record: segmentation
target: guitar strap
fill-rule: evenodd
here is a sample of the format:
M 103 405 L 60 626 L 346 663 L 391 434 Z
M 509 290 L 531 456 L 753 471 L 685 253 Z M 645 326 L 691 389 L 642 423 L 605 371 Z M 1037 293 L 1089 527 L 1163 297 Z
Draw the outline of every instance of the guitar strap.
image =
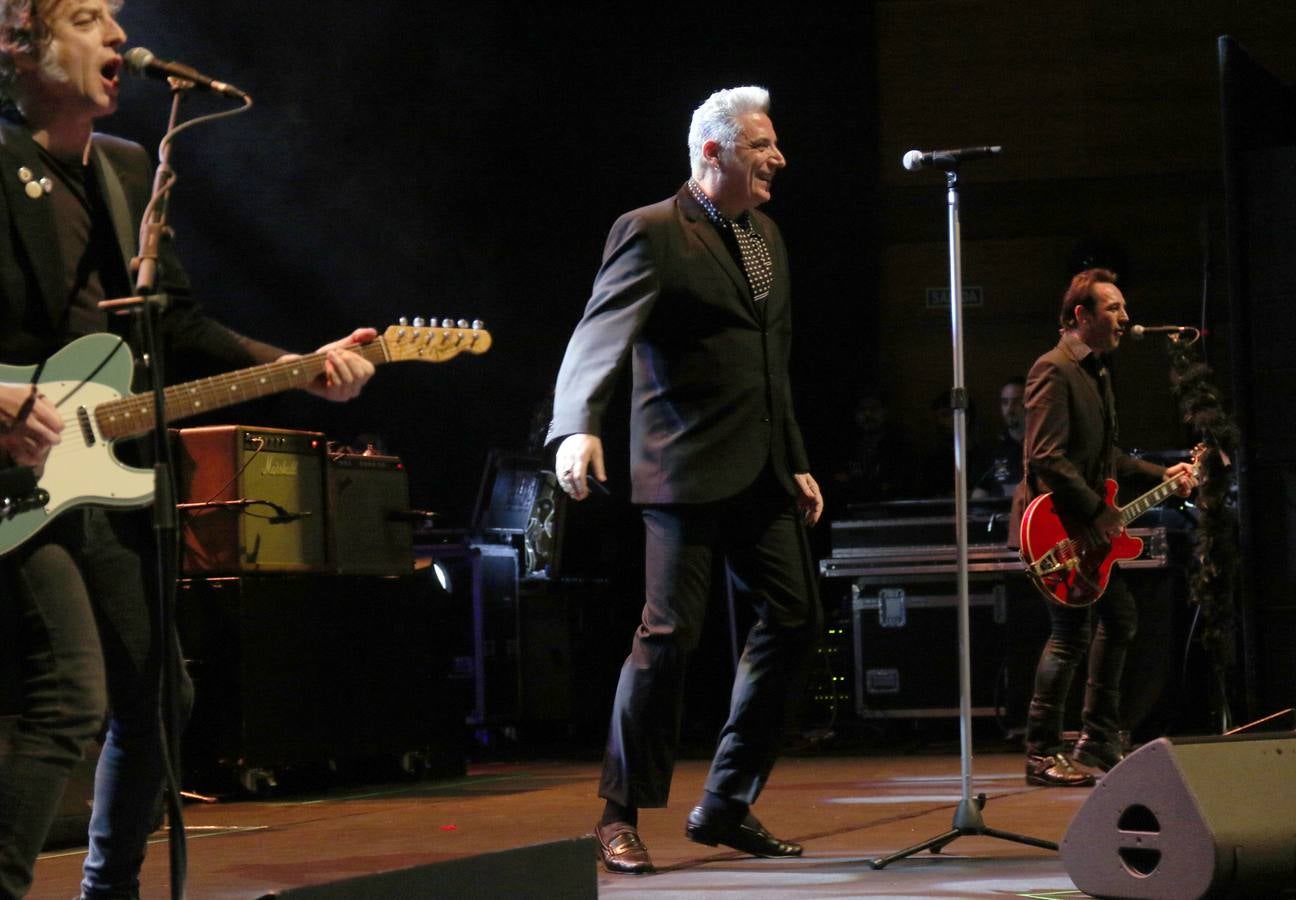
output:
M 136 255 L 137 237 L 127 195 L 120 176 L 100 142 L 92 138 L 92 165 L 98 180 L 102 199 L 110 219 L 112 230 L 121 258 L 123 282 L 129 290 L 133 285 L 130 269 L 130 262 Z M 130 336 L 130 326 L 135 317 L 108 316 L 108 330 L 127 341 Z
M 129 263 L 136 253 L 138 238 L 134 230 L 134 224 L 125 190 L 119 175 L 111 163 L 106 153 L 98 142 L 92 140 L 94 167 L 98 177 L 120 251 L 122 260 L 126 267 L 127 283 L 130 284 L 129 271 Z

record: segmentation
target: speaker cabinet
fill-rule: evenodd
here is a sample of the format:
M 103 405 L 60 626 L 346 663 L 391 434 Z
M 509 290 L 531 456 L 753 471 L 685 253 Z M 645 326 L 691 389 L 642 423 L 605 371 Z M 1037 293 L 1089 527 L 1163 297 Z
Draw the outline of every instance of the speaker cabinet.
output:
M 339 574 L 408 575 L 413 571 L 413 534 L 407 473 L 398 457 L 378 455 L 345 454 L 331 457 L 327 466 L 331 524 L 331 548 L 334 567 Z
M 1146 745 L 1117 765 L 1099 782 L 1068 828 L 1060 849 L 1067 874 L 1081 891 L 1094 896 L 1170 900 L 1205 897 L 1272 897 L 1296 885 L 1296 733 L 1218 738 L 1160 739 Z
M 329 569 L 324 475 L 325 443 L 323 434 L 234 425 L 184 429 L 179 432 L 178 495 L 184 541 L 182 567 L 188 575 L 232 575 L 269 572 L 323 572 Z
M 196 778 L 252 767 L 270 770 L 286 766 L 426 752 L 446 774 L 462 774 L 467 697 L 460 703 L 448 683 L 449 656 L 442 647 L 451 610 L 449 596 L 425 577 L 387 578 L 357 576 L 272 575 L 181 580 L 177 603 L 177 625 L 195 687 L 195 707 L 185 738 L 185 763 Z

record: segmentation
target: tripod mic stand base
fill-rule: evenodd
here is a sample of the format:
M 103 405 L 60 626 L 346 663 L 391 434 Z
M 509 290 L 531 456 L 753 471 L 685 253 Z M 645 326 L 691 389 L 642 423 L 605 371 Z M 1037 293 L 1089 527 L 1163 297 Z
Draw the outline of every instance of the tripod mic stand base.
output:
M 986 802 L 986 794 L 979 794 L 976 798 L 962 800 L 956 810 L 951 829 L 921 843 L 870 861 L 871 869 L 878 870 L 897 860 L 911 856 L 924 850 L 929 850 L 933 853 L 940 853 L 943 848 L 958 838 L 965 836 L 986 836 L 1056 851 L 1059 849 L 1057 843 L 988 827 L 984 823 L 981 812 Z

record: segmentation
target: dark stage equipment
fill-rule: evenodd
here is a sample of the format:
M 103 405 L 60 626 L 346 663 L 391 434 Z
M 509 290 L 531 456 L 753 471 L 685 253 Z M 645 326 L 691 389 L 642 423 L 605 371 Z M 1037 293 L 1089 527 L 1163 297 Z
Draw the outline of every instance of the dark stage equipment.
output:
M 232 425 L 184 429 L 179 432 L 178 492 L 183 540 L 183 571 L 190 575 L 217 575 L 268 572 L 324 572 L 329 570 L 325 489 L 325 439 L 318 433 Z
M 408 476 L 400 458 L 389 456 L 345 453 L 329 455 L 327 467 L 330 552 L 333 570 L 340 574 L 407 575 L 413 571 L 413 532 L 415 519 L 422 518 L 418 512 L 410 510 Z
M 1296 519 L 1290 513 L 1296 502 L 1296 419 L 1285 410 L 1286 399 L 1296 393 L 1296 90 L 1271 74 L 1234 40 L 1226 36 L 1218 41 L 1229 279 L 1233 405 L 1242 433 L 1236 466 L 1238 482 L 1239 543 L 1243 558 L 1251 564 L 1240 566 L 1245 588 L 1240 606 L 1247 703 L 1252 712 L 1296 705 L 1296 611 L 1290 599 L 1296 591 L 1296 557 L 1289 551 L 1296 539 Z
M 455 676 L 471 695 L 467 721 L 479 731 L 478 739 L 484 739 L 489 729 L 514 726 L 520 717 L 521 673 L 519 662 L 518 559 L 516 548 L 508 545 L 457 542 L 417 545 L 415 553 L 421 567 L 437 567 L 446 579 L 456 617 Z
M 1142 747 L 1110 771 L 1093 790 L 1065 833 L 1060 852 L 1068 875 L 1080 890 L 1092 896 L 1134 898 L 1138 900 L 1188 900 L 1203 897 L 1271 897 L 1296 887 L 1296 732 L 1277 735 L 1159 739 Z
M 260 575 L 185 580 L 178 595 L 177 620 L 196 695 L 192 720 L 185 734 L 185 763 L 198 779 L 232 776 L 250 790 L 274 781 L 276 771 L 287 767 L 386 758 L 416 771 L 426 768 L 447 775 L 463 774 L 468 706 L 467 693 L 455 690 L 452 674 L 457 613 L 452 598 L 425 573 L 403 578 L 324 575 Z
M 493 449 L 488 453 L 472 515 L 470 532 L 479 538 L 510 543 L 519 549 L 520 575 L 524 578 L 560 578 L 565 496 L 558 488 L 553 474 L 542 469 L 541 461 L 534 456 Z
M 891 501 L 852 506 L 848 518 L 831 524 L 831 554 L 819 563 L 827 591 L 835 586 L 849 615 L 853 662 L 854 709 L 864 719 L 914 719 L 958 716 L 957 574 L 958 568 L 953 498 Z M 1024 715 L 1039 649 L 1049 632 L 1043 602 L 1028 584 L 1018 552 L 1006 544 L 1009 503 L 1007 497 L 968 501 L 969 619 L 973 646 L 971 715 L 1015 722 Z M 1141 557 L 1121 563 L 1124 570 L 1146 570 L 1155 582 L 1177 571 L 1186 553 L 1187 532 L 1161 524 L 1169 516 L 1156 510 L 1140 518 L 1129 531 L 1144 541 Z M 1166 650 L 1132 654 L 1166 666 Z M 1131 697 L 1140 693 L 1139 685 L 1131 685 Z M 1166 680 L 1158 671 L 1157 687 Z
M 592 837 L 536 845 L 352 878 L 330 883 L 290 889 L 264 895 L 257 900 L 354 900 L 358 898 L 468 897 L 506 897 L 516 900 L 596 900 L 598 893 L 597 869 L 591 863 L 595 850 Z

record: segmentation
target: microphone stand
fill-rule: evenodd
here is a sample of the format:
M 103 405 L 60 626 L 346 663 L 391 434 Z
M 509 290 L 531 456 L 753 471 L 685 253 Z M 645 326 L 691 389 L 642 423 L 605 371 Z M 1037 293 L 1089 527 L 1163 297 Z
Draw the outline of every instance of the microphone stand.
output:
M 178 573 L 178 531 L 171 448 L 167 428 L 164 369 L 157 317 L 167 304 L 166 294 L 155 294 L 159 248 L 166 231 L 169 193 L 175 179 L 170 163 L 171 141 L 165 138 L 161 143 L 152 196 L 141 221 L 138 256 L 134 259 L 136 296 L 102 303 L 106 310 L 135 313 L 148 359 L 146 364 L 153 399 L 154 497 L 152 518 L 156 553 L 157 624 L 154 638 L 160 655 L 160 703 L 159 714 L 165 781 L 171 891 L 172 900 L 183 900 L 187 873 L 187 852 L 178 774 L 180 761 L 180 736 L 183 724 L 179 693 L 181 658 L 175 623 L 176 590 Z M 172 98 L 167 137 L 175 131 L 181 101 L 193 83 L 171 78 Z
M 957 560 L 960 706 L 959 710 L 962 793 L 949 830 L 918 844 L 871 861 L 872 869 L 880 869 L 894 861 L 927 850 L 937 854 L 949 843 L 962 836 L 987 836 L 1057 851 L 1057 843 L 989 827 L 983 821 L 982 810 L 986 802 L 985 794 L 972 796 L 970 603 L 969 599 L 966 448 L 966 414 L 968 398 L 964 382 L 961 245 L 957 160 L 951 160 L 946 167 L 948 222 L 951 324 L 953 352 L 953 383 L 951 394 L 954 430 L 955 513 Z

